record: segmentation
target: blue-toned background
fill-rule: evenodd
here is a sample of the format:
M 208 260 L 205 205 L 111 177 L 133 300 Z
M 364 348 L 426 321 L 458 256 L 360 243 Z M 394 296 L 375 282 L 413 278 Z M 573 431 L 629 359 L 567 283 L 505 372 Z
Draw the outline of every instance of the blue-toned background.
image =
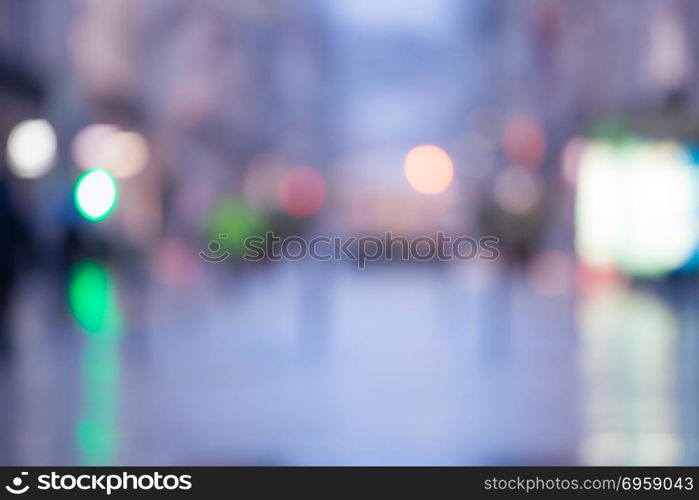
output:
M 295 0 L 0 0 L 0 465 L 445 464 L 699 464 L 699 320 L 697 262 L 699 243 L 699 65 L 699 3 L 679 0 Z M 284 236 L 381 236 L 387 231 L 410 238 L 435 235 L 499 237 L 499 260 L 373 262 L 361 271 L 350 261 L 242 261 L 243 239 L 268 231 Z M 214 265 L 199 257 L 201 251 L 230 257 Z

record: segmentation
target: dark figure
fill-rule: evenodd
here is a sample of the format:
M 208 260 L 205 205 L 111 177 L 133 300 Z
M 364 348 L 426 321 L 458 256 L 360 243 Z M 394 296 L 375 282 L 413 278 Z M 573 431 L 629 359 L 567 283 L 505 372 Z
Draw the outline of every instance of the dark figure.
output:
M 14 204 L 5 178 L 0 177 L 0 358 L 9 352 L 10 321 L 9 314 L 14 287 L 19 271 L 19 267 L 22 256 L 28 249 L 27 229 Z

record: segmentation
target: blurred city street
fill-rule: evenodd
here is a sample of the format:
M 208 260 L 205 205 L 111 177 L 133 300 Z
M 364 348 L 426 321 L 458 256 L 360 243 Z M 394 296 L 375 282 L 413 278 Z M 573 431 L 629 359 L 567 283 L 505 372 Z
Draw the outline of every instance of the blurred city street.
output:
M 352 0 L 199 0 L 0 0 L 0 465 L 699 465 L 699 93 L 698 3 L 676 0 Z M 272 241 L 305 245 L 318 238 L 358 239 L 355 255 L 294 258 L 291 244 L 277 256 Z M 444 236 L 470 244 L 470 256 L 434 254 L 430 245 Z M 258 238 L 260 252 L 252 259 L 250 242 Z M 407 242 L 396 251 L 387 234 Z

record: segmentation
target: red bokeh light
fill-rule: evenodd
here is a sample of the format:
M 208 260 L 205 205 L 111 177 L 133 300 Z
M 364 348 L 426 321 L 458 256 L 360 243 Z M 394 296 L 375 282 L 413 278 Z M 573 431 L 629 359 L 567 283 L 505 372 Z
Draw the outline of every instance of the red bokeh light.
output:
M 317 212 L 323 205 L 325 201 L 327 189 L 324 177 L 317 171 L 311 168 L 305 167 L 298 167 L 291 170 L 285 174 L 280 183 L 278 193 L 280 203 L 284 210 L 290 214 L 297 217 L 307 217 Z
M 539 121 L 530 116 L 522 115 L 513 115 L 507 119 L 504 134 L 504 146 L 506 155 L 509 161 L 514 165 L 532 168 L 538 168 L 544 159 L 546 151 L 546 140 L 545 133 L 542 126 Z

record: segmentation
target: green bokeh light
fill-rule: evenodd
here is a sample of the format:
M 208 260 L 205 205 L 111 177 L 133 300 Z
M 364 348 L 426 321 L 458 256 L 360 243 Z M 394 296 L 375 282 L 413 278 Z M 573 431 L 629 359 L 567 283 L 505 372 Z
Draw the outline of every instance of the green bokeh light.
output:
M 103 169 L 94 169 L 86 172 L 78 178 L 74 190 L 74 200 L 76 208 L 83 217 L 91 221 L 98 221 L 104 219 L 109 216 L 116 206 L 118 198 L 118 187 L 116 181 L 110 173 Z
M 217 241 L 220 245 L 221 250 L 229 251 L 233 255 L 239 257 L 243 255 L 245 251 L 244 243 L 246 238 L 253 236 L 263 236 L 268 224 L 267 220 L 261 212 L 241 198 L 231 197 L 223 200 L 217 204 L 207 222 L 206 227 L 207 236 L 213 241 Z
M 113 464 L 118 442 L 117 429 L 117 419 L 120 367 L 119 353 L 122 328 L 122 319 L 116 298 L 114 285 L 108 271 L 99 262 L 83 261 L 75 266 L 69 278 L 67 294 L 70 311 L 78 324 L 86 333 L 81 363 L 82 391 L 83 403 L 75 430 L 75 438 L 81 465 L 108 465 Z
M 121 321 L 115 301 L 113 286 L 111 279 L 105 268 L 97 262 L 85 261 L 80 263 L 73 269 L 68 286 L 68 301 L 71 312 L 79 325 L 87 332 L 94 335 L 109 336 L 115 335 L 119 330 Z

